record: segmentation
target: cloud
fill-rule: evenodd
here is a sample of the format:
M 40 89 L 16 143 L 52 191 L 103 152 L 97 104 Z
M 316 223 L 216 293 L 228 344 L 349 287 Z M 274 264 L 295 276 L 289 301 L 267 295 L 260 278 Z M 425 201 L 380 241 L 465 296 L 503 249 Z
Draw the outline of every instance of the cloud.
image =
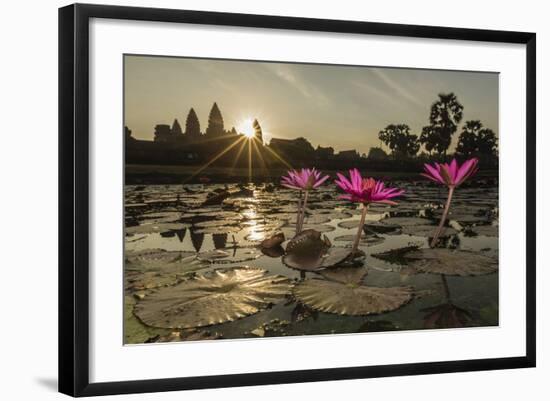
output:
M 422 107 L 426 106 L 418 98 L 418 97 L 411 93 L 404 87 L 398 84 L 396 81 L 391 79 L 386 72 L 378 68 L 374 68 L 370 70 L 379 78 L 390 88 L 392 89 L 400 95 L 405 99 L 418 106 Z
M 326 106 L 330 104 L 330 98 L 320 89 L 315 85 L 308 82 L 297 74 L 293 65 L 277 64 L 268 64 L 267 68 L 274 73 L 279 78 L 301 93 L 300 94 L 310 100 L 315 102 L 320 106 Z

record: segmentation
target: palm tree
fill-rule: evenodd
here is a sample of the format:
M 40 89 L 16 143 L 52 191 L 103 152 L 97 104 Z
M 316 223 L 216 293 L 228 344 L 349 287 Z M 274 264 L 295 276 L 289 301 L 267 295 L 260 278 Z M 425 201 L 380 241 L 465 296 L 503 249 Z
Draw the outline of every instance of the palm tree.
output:
M 406 158 L 415 156 L 419 149 L 418 136 L 410 133 L 410 127 L 405 124 L 390 124 L 383 130 L 379 132 L 379 139 L 387 145 L 392 151 L 394 158 L 404 157 Z
M 429 146 L 441 155 L 446 156 L 446 152 L 450 145 L 452 137 L 457 130 L 458 125 L 462 119 L 463 115 L 463 107 L 458 101 L 454 93 L 438 94 L 439 99 L 432 104 L 429 118 L 430 124 L 430 128 L 424 127 L 420 140 L 426 145 L 426 150 L 431 151 L 428 147 Z
M 460 135 L 456 151 L 457 155 L 467 158 L 475 156 L 482 159 L 494 159 L 497 155 L 498 150 L 497 145 L 498 140 L 495 133 L 491 129 L 483 127 L 483 124 L 478 120 L 472 120 L 466 122 Z

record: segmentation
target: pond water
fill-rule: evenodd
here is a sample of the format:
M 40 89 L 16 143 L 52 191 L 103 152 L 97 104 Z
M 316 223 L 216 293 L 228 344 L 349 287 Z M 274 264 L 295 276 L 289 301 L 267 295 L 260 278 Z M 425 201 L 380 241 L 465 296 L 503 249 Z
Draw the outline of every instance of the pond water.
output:
M 498 187 L 492 183 L 480 182 L 459 188 L 455 193 L 447 226 L 434 254 L 429 253 L 429 240 L 439 221 L 447 193 L 446 188 L 418 182 L 396 182 L 392 185 L 406 189 L 397 206 L 370 206 L 360 248 L 366 255 L 351 267 L 305 271 L 287 267 L 282 258 L 287 242 L 295 235 L 298 193 L 272 184 L 251 184 L 245 187 L 234 184 L 153 185 L 125 187 L 126 234 L 125 239 L 125 343 L 266 337 L 463 327 L 498 326 Z M 360 206 L 336 199 L 338 194 L 332 186 L 326 186 L 310 194 L 303 228 L 319 231 L 329 239 L 332 248 L 349 248 L 356 233 L 360 216 Z M 261 249 L 259 243 L 277 232 L 284 232 L 286 239 L 281 248 Z M 376 293 L 380 289 L 393 288 L 402 293 Z M 443 275 L 438 263 L 447 269 Z

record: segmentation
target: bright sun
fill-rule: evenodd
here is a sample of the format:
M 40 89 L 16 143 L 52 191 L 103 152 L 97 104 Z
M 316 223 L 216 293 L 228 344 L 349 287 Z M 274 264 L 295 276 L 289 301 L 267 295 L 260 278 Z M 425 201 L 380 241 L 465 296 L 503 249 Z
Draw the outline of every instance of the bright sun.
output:
M 248 118 L 239 123 L 238 132 L 242 133 L 243 134 L 248 138 L 253 138 L 255 134 L 253 123 L 252 119 Z

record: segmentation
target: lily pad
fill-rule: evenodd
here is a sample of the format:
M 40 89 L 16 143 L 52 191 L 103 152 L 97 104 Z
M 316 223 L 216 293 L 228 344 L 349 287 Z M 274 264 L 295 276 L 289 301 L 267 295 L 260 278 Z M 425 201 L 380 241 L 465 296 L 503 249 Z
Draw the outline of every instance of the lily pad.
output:
M 125 272 L 124 278 L 125 280 L 125 290 L 130 292 L 147 290 L 175 284 L 178 280 L 178 275 L 173 272 L 169 273 L 168 272 L 148 271 L 139 271 L 131 270 Z
M 144 214 L 138 217 L 144 221 L 144 223 L 149 224 L 170 223 L 178 221 L 181 217 L 181 213 L 175 212 L 154 212 L 150 213 Z
M 125 270 L 156 271 L 165 268 L 170 265 L 179 264 L 184 264 L 189 262 L 193 259 L 195 254 L 189 251 L 167 251 L 160 249 L 146 249 L 148 250 L 134 251 L 127 251 L 125 258 Z
M 133 292 L 152 289 L 175 284 L 188 274 L 194 272 L 204 269 L 211 265 L 194 258 L 181 258 L 183 259 L 167 262 L 166 264 L 154 267 L 144 268 L 145 267 L 131 269 L 127 267 L 124 273 L 125 290 L 129 292 Z
M 391 264 L 404 265 L 408 265 L 408 260 L 405 255 L 413 251 L 417 250 L 420 246 L 411 245 L 405 247 L 397 248 L 388 250 L 383 252 L 372 254 L 373 257 L 380 259 Z
M 314 309 L 324 312 L 345 315 L 366 315 L 382 313 L 397 309 L 413 299 L 413 291 L 411 287 L 377 287 L 367 286 L 357 282 L 356 276 L 351 275 L 348 282 L 345 278 L 343 282 L 317 278 L 307 279 L 299 284 L 292 290 L 296 299 Z
M 197 228 L 195 231 L 196 234 L 212 234 L 216 235 L 219 234 L 223 234 L 236 233 L 242 230 L 242 228 L 238 226 L 232 225 L 226 225 L 224 226 L 215 226 L 203 228 Z
M 262 255 L 256 249 L 252 248 L 227 248 L 225 249 L 219 249 L 201 252 L 197 256 L 198 259 L 205 262 L 220 264 L 237 263 L 251 261 L 256 259 Z
M 362 235 L 359 244 L 368 246 L 375 245 L 382 243 L 385 239 L 383 237 L 375 236 L 366 236 Z M 355 235 L 345 235 L 339 236 L 335 238 L 334 239 L 335 242 L 353 242 L 355 239 Z
M 325 236 L 322 237 L 321 232 L 309 229 L 301 232 L 291 238 L 286 247 L 286 252 L 289 253 L 304 255 L 308 256 L 311 255 L 319 255 L 331 246 L 329 239 Z
M 414 225 L 410 226 L 403 226 L 401 231 L 404 234 L 423 237 L 432 237 L 438 227 L 435 225 Z M 443 227 L 439 237 L 446 237 L 457 234 L 459 232 L 451 227 Z
M 421 311 L 426 313 L 423 319 L 425 328 L 433 329 L 438 328 L 455 328 L 471 326 L 473 322 L 472 313 L 449 302 L 432 307 L 421 309 Z
M 254 314 L 268 307 L 284 298 L 290 291 L 291 283 L 288 278 L 277 275 L 268 275 L 266 270 L 255 268 L 243 268 L 224 270 L 217 270 L 201 274 L 170 287 L 166 287 L 148 295 L 136 305 L 134 312 L 142 322 L 150 326 L 162 328 L 184 328 L 201 327 L 231 321 Z
M 395 235 L 401 233 L 401 226 L 397 225 L 389 224 L 381 222 L 368 222 L 370 223 L 365 223 L 364 227 L 364 231 L 368 234 L 374 233 L 377 234 Z
M 330 219 L 330 220 L 337 219 L 347 219 L 352 217 L 352 214 L 345 211 L 341 211 L 330 209 L 315 209 L 314 212 L 317 215 L 321 215 Z
M 320 274 L 324 277 L 329 280 L 338 282 L 344 284 L 359 284 L 366 277 L 368 273 L 368 269 L 364 267 L 336 267 L 338 268 L 324 270 Z
M 285 253 L 285 252 L 284 248 L 280 245 L 278 245 L 278 246 L 270 248 L 262 248 L 260 249 L 262 253 L 263 254 L 269 257 L 274 258 L 278 258 L 282 257 Z
M 291 268 L 306 271 L 315 271 L 336 266 L 344 262 L 351 254 L 351 248 L 332 247 L 322 253 L 308 255 L 302 254 L 295 254 L 293 253 L 285 255 L 282 260 L 284 264 Z
M 217 219 L 213 220 L 208 220 L 196 223 L 194 226 L 200 229 L 204 228 L 219 227 L 227 226 L 236 225 L 238 224 L 238 220 L 226 219 Z
M 383 223 L 393 225 L 398 225 L 403 227 L 406 226 L 416 226 L 427 225 L 431 224 L 431 220 L 417 217 L 390 217 L 382 220 Z
M 302 228 L 302 232 L 310 230 L 322 233 L 326 233 L 331 232 L 335 230 L 335 228 L 336 227 L 325 224 L 319 225 L 313 225 L 305 224 Z M 281 230 L 285 235 L 288 238 L 293 238 L 295 235 L 295 227 L 286 226 L 281 228 Z
M 484 225 L 482 226 L 474 226 L 469 228 L 471 231 L 478 235 L 482 235 L 486 236 L 497 237 L 499 233 L 499 226 L 491 225 Z
M 327 215 L 321 214 L 317 214 L 309 215 L 306 213 L 304 220 L 304 224 L 314 225 L 318 225 L 326 223 L 332 219 Z M 270 216 L 271 217 L 280 220 L 286 221 L 289 225 L 295 225 L 297 220 L 297 213 L 276 213 Z
M 199 213 L 200 216 L 209 217 L 216 218 L 214 219 L 236 220 L 241 220 L 245 217 L 243 215 L 234 211 L 222 210 L 216 210 L 218 211 L 214 211 L 203 213 Z
M 246 227 L 245 230 L 249 232 L 244 239 L 251 242 L 260 242 L 274 234 L 281 231 L 281 223 L 270 222 L 265 224 L 258 224 L 254 226 L 250 227 Z M 292 232 L 292 237 L 294 234 Z
M 351 220 L 349 221 L 345 221 L 338 223 L 338 227 L 346 229 L 350 229 L 357 228 L 359 224 L 359 220 Z
M 474 276 L 495 273 L 498 269 L 498 260 L 494 258 L 481 254 L 467 251 L 452 250 L 440 248 L 419 249 L 412 251 L 404 256 L 409 260 L 409 265 L 420 271 L 439 274 L 463 276 Z
M 157 330 L 144 325 L 143 323 L 139 321 L 133 313 L 133 309 L 136 301 L 130 296 L 125 296 L 124 323 L 123 329 L 124 331 L 124 344 L 136 344 L 143 343 L 152 336 L 154 336 Z
M 145 224 L 137 226 L 126 227 L 126 235 L 142 234 L 159 233 L 174 230 L 181 230 L 190 227 L 190 224 L 181 223 L 154 223 L 150 224 Z
M 489 216 L 489 211 L 473 207 L 473 205 L 466 206 L 459 206 L 452 208 L 447 217 L 447 220 L 453 220 L 458 222 L 462 224 L 467 224 L 488 222 Z M 431 212 L 432 216 L 439 221 L 442 215 L 442 208 Z
M 197 330 L 193 329 L 194 330 L 189 330 L 173 331 L 166 335 L 157 335 L 150 338 L 145 341 L 145 343 L 154 343 L 173 342 L 192 341 L 209 340 L 213 340 L 221 338 L 221 335 L 217 333 L 212 333 L 208 331 Z
M 280 232 L 279 232 L 265 239 L 260 243 L 260 247 L 263 248 L 268 249 L 276 247 L 278 247 L 285 241 L 285 237 L 284 233 Z

